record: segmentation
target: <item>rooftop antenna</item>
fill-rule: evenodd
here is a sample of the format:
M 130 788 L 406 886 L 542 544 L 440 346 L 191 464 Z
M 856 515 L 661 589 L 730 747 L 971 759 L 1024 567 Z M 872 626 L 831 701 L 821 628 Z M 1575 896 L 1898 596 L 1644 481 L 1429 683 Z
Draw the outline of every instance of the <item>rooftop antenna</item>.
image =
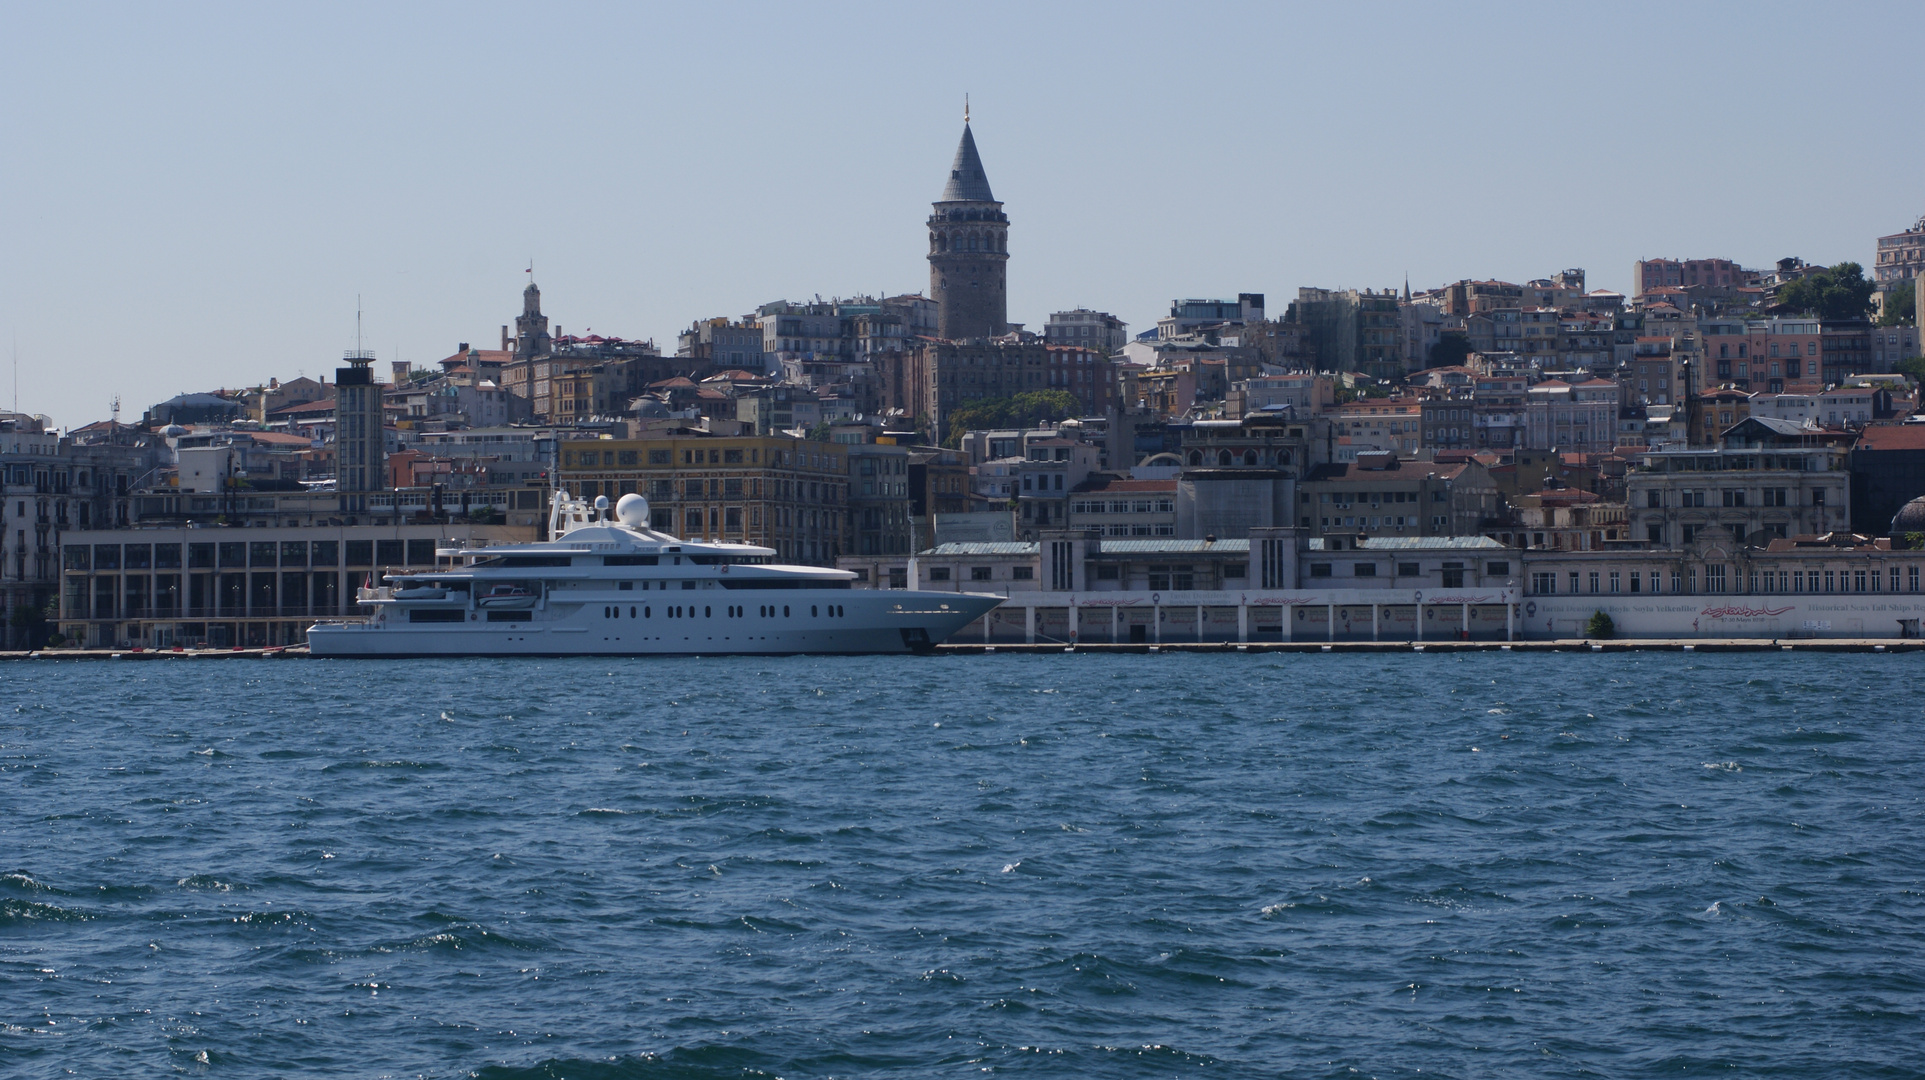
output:
M 360 294 L 357 294 L 357 327 L 356 350 L 357 355 L 361 354 L 363 349 L 362 334 L 362 298 Z
M 12 354 L 13 384 L 13 409 L 14 413 L 19 413 L 19 374 L 17 336 L 17 330 L 13 333 Z

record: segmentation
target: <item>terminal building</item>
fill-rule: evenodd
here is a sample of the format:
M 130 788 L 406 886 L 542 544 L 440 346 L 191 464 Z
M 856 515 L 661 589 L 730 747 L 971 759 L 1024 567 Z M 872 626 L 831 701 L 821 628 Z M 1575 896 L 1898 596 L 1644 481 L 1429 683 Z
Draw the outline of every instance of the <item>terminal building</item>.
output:
M 67 639 L 93 648 L 255 647 L 299 644 L 317 618 L 359 618 L 355 591 L 391 570 L 452 566 L 455 550 L 531 540 L 527 528 L 443 524 L 420 525 L 235 528 L 174 527 L 67 531 L 62 541 L 58 631 Z

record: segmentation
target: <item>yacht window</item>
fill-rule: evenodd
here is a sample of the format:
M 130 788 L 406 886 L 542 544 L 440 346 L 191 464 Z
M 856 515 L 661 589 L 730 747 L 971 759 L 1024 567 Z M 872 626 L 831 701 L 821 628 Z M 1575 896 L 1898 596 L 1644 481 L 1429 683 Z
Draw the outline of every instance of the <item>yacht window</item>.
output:
M 812 617 L 816 617 L 818 614 L 818 609 L 816 605 L 811 605 L 811 613 Z
M 790 609 L 788 605 L 783 605 L 783 617 L 787 618 L 790 614 Z
M 705 618 L 711 617 L 711 608 L 705 605 L 703 616 Z
M 636 615 L 636 610 L 634 606 L 631 606 L 629 610 L 629 617 L 633 619 Z
M 651 617 L 651 608 L 645 605 L 642 609 L 643 617 L 644 619 Z
M 697 583 L 692 580 L 686 580 L 681 583 L 681 588 L 685 590 L 692 590 L 697 587 Z
M 634 587 L 634 583 L 629 581 L 624 581 L 619 583 L 618 584 L 618 591 L 632 591 Z

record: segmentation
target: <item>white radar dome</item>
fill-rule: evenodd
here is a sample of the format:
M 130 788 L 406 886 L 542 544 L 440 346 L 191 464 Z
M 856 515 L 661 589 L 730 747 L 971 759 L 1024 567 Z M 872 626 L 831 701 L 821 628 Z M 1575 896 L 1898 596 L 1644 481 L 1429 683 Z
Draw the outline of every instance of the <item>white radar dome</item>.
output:
M 606 511 L 610 505 L 608 498 L 604 495 L 597 495 L 593 503 L 594 508 L 598 511 Z
M 644 527 L 648 519 L 649 509 L 647 499 L 636 493 L 622 495 L 616 505 L 616 515 L 619 522 L 625 526 L 636 528 Z

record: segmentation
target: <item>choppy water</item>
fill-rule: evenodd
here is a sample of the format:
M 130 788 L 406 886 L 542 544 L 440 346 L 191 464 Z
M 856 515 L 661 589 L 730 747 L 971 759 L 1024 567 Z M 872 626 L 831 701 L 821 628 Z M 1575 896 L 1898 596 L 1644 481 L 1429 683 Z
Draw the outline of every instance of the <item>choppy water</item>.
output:
M 1266 1076 L 1918 1076 L 1925 1067 L 1925 753 L 1916 659 L 1893 656 L 1486 656 L 1130 656 L 591 661 L 18 663 L 0 671 L 0 1070 L 23 1075 L 635 1077 Z

